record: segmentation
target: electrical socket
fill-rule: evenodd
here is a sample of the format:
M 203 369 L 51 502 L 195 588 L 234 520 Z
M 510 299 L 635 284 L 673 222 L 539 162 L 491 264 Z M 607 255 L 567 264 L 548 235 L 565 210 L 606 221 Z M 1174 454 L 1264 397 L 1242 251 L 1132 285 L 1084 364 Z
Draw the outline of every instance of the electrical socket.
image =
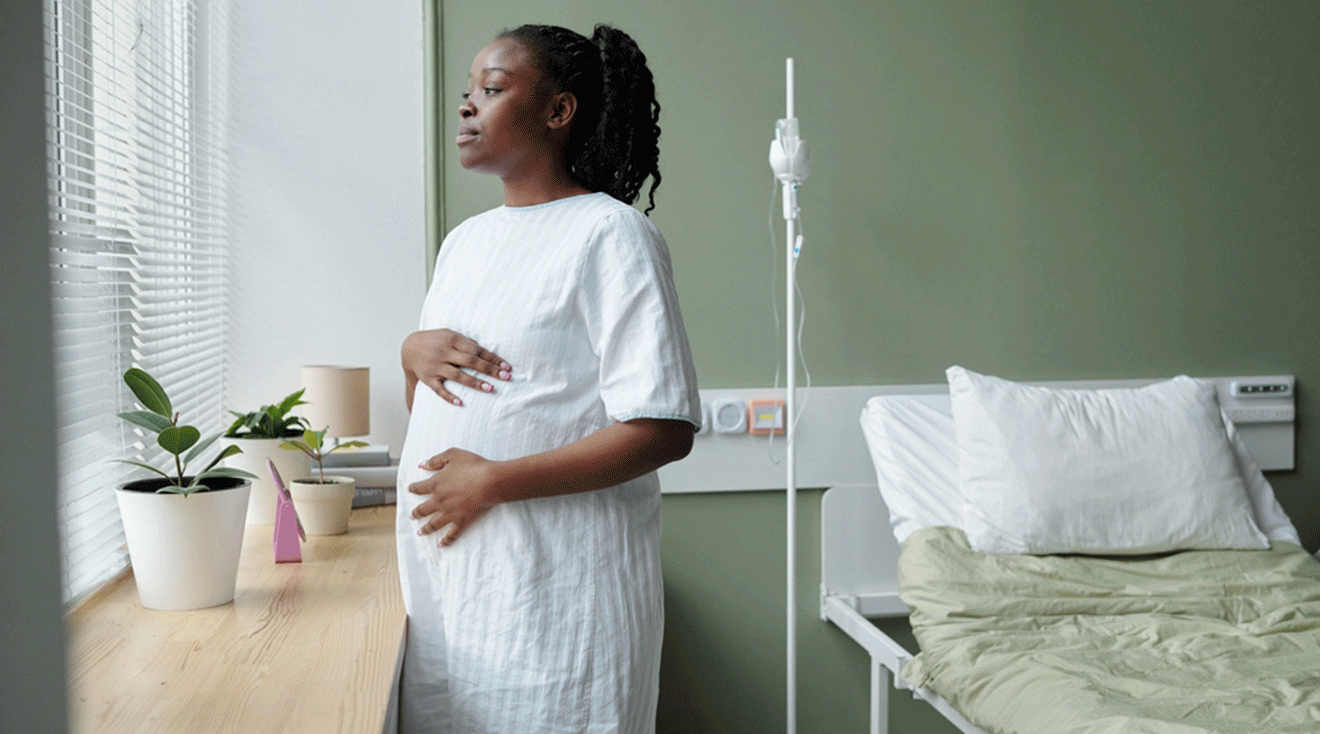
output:
M 735 399 L 717 399 L 711 403 L 713 428 L 716 433 L 730 434 L 747 432 L 748 407 L 744 401 Z

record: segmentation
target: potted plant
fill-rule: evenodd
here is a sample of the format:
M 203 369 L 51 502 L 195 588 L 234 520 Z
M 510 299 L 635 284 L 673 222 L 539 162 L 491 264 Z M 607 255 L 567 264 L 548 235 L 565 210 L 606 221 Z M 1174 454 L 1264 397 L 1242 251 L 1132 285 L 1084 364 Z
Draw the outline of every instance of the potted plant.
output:
M 300 389 L 275 404 L 262 406 L 256 411 L 245 413 L 229 410 L 236 418 L 224 433 L 223 441 L 228 445 L 239 446 L 243 451 L 226 460 L 228 465 L 254 473 L 257 477 L 253 482 L 246 520 L 247 524 L 270 524 L 274 522 L 277 491 L 266 467 L 266 459 L 273 461 L 282 477 L 289 478 L 306 476 L 310 471 L 309 459 L 301 453 L 277 450 L 284 440 L 300 437 L 310 427 L 304 417 L 289 415 L 291 409 L 306 403 L 301 399 L 305 390 Z
M 126 482 L 118 487 L 116 493 L 140 601 L 145 608 L 174 610 L 204 608 L 233 601 L 252 473 L 237 468 L 217 466 L 221 460 L 242 451 L 236 446 L 225 447 L 196 474 L 189 476 L 185 470 L 221 437 L 219 433 L 203 439 L 197 427 L 181 424 L 164 389 L 147 372 L 134 367 L 125 373 L 123 379 L 145 410 L 116 414 L 121 418 L 156 435 L 156 443 L 173 457 L 172 473 L 137 461 L 120 460 L 160 476 Z
M 289 490 L 306 533 L 313 535 L 333 535 L 347 532 L 355 489 L 355 479 L 345 476 L 325 475 L 322 461 L 325 456 L 341 449 L 365 447 L 367 443 L 360 441 L 349 441 L 325 448 L 324 441 L 328 427 L 319 431 L 305 430 L 301 440 L 291 439 L 280 444 L 280 448 L 289 451 L 296 451 L 317 462 L 318 476 L 303 476 L 289 482 Z

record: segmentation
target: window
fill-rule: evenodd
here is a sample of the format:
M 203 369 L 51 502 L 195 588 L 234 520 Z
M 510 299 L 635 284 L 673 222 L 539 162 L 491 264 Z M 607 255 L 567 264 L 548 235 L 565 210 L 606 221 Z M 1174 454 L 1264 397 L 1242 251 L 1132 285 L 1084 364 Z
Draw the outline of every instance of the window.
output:
M 226 3 L 206 0 L 46 0 L 48 147 L 52 280 L 60 462 L 60 510 L 66 603 L 86 595 L 128 565 L 114 488 L 132 475 L 132 468 L 112 460 L 132 457 L 158 466 L 165 453 L 115 416 L 134 403 L 120 376 L 132 365 L 146 369 L 162 383 L 186 421 L 203 428 L 224 426 L 223 383 L 226 318 L 226 35 Z

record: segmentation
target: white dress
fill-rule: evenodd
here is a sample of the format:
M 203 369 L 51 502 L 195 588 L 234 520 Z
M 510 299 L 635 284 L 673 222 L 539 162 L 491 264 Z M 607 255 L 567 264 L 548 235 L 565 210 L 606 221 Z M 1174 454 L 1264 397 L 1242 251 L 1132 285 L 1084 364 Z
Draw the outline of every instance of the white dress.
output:
M 447 382 L 464 406 L 447 404 L 419 383 L 400 460 L 397 526 L 399 567 L 409 627 L 401 692 L 401 731 L 465 734 L 641 733 L 654 731 L 663 612 L 662 582 L 659 557 L 660 487 L 654 473 L 608 489 L 497 505 L 446 549 L 437 547 L 444 531 L 421 538 L 409 513 L 423 499 L 406 491 L 408 485 L 428 475 L 416 465 L 450 447 L 463 448 L 493 461 L 515 458 L 563 446 L 616 422 L 649 416 L 700 423 L 700 398 L 663 238 L 644 215 L 604 194 L 590 194 L 529 207 L 500 207 L 465 221 L 444 240 L 420 320 L 420 329 L 448 328 L 469 337 L 514 365 L 512 382 L 493 380 L 494 395 Z

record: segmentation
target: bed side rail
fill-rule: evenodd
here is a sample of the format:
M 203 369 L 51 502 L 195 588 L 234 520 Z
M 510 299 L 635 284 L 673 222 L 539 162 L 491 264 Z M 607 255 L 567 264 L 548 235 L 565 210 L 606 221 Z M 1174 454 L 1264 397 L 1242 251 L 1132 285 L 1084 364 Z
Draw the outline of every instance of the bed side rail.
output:
M 902 678 L 900 671 L 914 656 L 898 643 L 872 624 L 866 617 L 887 616 L 905 616 L 908 610 L 895 595 L 883 594 L 852 596 L 854 595 L 831 594 L 822 587 L 821 614 L 823 620 L 833 623 L 857 642 L 875 659 L 894 674 L 894 687 L 903 690 L 914 690 L 912 686 Z
M 842 594 L 831 594 L 822 584 L 821 591 L 821 618 L 836 625 L 866 650 L 872 660 L 871 731 L 876 734 L 887 731 L 887 694 L 884 687 L 884 668 L 892 673 L 893 688 L 910 691 L 912 696 L 928 703 L 965 734 L 989 734 L 985 730 L 971 723 L 940 695 L 926 688 L 913 686 L 901 676 L 901 671 L 914 655 L 870 622 L 863 610 L 881 610 L 868 616 L 904 616 L 908 610 L 894 594 L 876 594 L 855 596 Z

